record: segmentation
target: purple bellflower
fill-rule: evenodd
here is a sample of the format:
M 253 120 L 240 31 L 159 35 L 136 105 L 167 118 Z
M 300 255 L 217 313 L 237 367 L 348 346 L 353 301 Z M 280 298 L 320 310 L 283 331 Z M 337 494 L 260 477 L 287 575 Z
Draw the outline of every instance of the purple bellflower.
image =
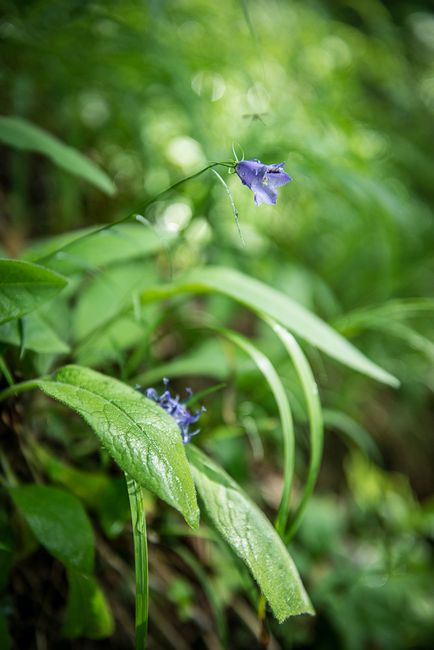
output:
M 235 171 L 243 183 L 253 191 L 255 203 L 259 206 L 263 203 L 271 204 L 275 204 L 277 200 L 277 188 L 286 184 L 293 179 L 283 170 L 284 163 L 267 165 L 255 159 L 256 160 L 244 160 L 237 163 L 235 167 Z
M 200 429 L 190 432 L 189 429 L 190 425 L 196 423 L 202 414 L 206 410 L 204 406 L 198 411 L 191 413 L 185 404 L 192 395 L 191 389 L 187 388 L 188 399 L 183 402 L 180 401 L 179 395 L 173 397 L 167 387 L 169 383 L 169 379 L 163 378 L 165 390 L 160 397 L 154 388 L 148 388 L 145 392 L 146 396 L 160 405 L 165 411 L 171 415 L 179 427 L 181 432 L 182 440 L 184 444 L 188 443 L 194 435 L 198 434 Z

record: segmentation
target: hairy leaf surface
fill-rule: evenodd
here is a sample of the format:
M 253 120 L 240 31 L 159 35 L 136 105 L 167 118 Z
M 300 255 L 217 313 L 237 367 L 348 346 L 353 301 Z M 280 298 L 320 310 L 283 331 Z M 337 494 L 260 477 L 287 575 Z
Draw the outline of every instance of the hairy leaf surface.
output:
M 190 525 L 194 527 L 198 524 L 199 516 L 194 485 L 182 442 L 180 431 L 174 420 L 158 405 L 124 383 L 84 367 L 71 365 L 60 369 L 51 380 L 42 380 L 37 383 L 44 392 L 78 412 L 90 425 L 118 465 L 136 481 L 180 511 Z
M 189 445 L 187 451 L 197 489 L 205 505 L 206 510 L 217 529 L 240 558 L 246 563 L 268 601 L 277 619 L 281 622 L 288 617 L 305 613 L 313 614 L 313 609 L 294 564 L 280 537 L 269 521 L 256 505 L 248 498 L 237 484 L 215 463 L 193 445 Z

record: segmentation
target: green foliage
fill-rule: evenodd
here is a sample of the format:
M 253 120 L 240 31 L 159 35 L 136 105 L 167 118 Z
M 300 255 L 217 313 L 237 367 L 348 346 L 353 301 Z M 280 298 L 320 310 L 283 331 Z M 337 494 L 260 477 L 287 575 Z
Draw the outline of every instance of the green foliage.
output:
M 80 414 L 92 428 L 104 446 L 120 467 L 139 483 L 180 511 L 191 526 L 197 527 L 200 513 L 197 508 L 194 488 L 178 428 L 172 419 L 157 405 L 133 389 L 118 381 L 86 368 L 71 365 L 58 370 L 52 379 L 38 381 L 39 387 L 48 395 L 62 402 Z
M 71 648 L 99 646 L 90 640 L 106 637 L 106 649 L 130 648 L 134 634 L 133 593 L 136 582 L 137 644 L 143 646 L 149 567 L 149 647 L 182 650 L 195 647 L 247 650 L 270 637 L 269 647 L 348 650 L 432 648 L 434 595 L 433 522 L 432 362 L 434 149 L 430 128 L 434 108 L 433 19 L 430 3 L 376 0 L 365 3 L 240 2 L 195 0 L 140 3 L 131 0 L 87 3 L 7 0 L 0 25 L 4 117 L 0 117 L 1 170 L 0 351 L 1 406 L 0 499 L 0 647 L 59 647 L 65 635 Z M 256 207 L 250 192 L 225 165 L 218 167 L 232 199 L 215 177 L 211 161 L 229 161 L 233 154 L 270 163 L 284 161 L 294 181 L 280 190 L 277 205 Z M 159 387 L 163 377 L 170 377 L 170 389 L 194 409 L 206 404 L 196 447 L 184 448 L 174 419 L 133 387 Z M 95 566 L 76 568 L 67 557 L 92 537 L 96 542 Z M 8 494 L 57 491 L 64 496 L 32 501 L 32 518 Z M 55 498 L 68 500 L 72 520 L 56 511 Z M 124 471 L 133 479 L 132 521 Z M 73 522 L 78 510 L 86 522 L 83 536 Z M 241 238 L 233 220 L 232 198 L 239 215 Z M 199 519 L 194 480 L 204 509 Z M 292 617 L 312 608 L 317 616 Z M 275 618 L 262 607 L 267 596 Z M 148 565 L 144 512 L 150 546 Z
M 220 533 L 247 565 L 260 586 L 271 607 L 276 618 L 281 622 L 288 617 L 305 613 L 313 614 L 313 610 L 295 566 L 282 541 L 274 529 L 261 512 L 232 479 L 217 465 L 195 447 L 191 445 L 188 449 L 188 456 L 191 462 L 194 479 L 199 493 L 205 505 L 207 513 Z
M 109 195 L 113 195 L 116 189 L 109 177 L 93 163 L 77 151 L 63 143 L 48 133 L 23 119 L 15 117 L 0 117 L 0 141 L 19 149 L 34 151 L 47 156 L 57 165 L 68 172 L 84 179 Z
M 326 324 L 301 306 L 282 293 L 252 278 L 247 277 L 233 269 L 213 267 L 191 270 L 186 277 L 171 287 L 146 291 L 142 296 L 143 302 L 168 295 L 176 295 L 180 293 L 200 293 L 217 292 L 226 295 L 260 313 L 263 312 L 323 351 L 330 356 L 349 366 L 390 385 L 397 386 L 399 382 L 392 376 L 374 364 Z
M 70 592 L 64 619 L 63 633 L 67 638 L 84 637 L 92 639 L 98 639 L 110 636 L 113 632 L 114 625 L 112 615 L 104 594 L 93 576 L 85 575 L 68 567 L 68 579 Z
M 42 304 L 55 296 L 67 285 L 67 280 L 56 273 L 38 265 L 16 260 L 0 260 L 0 323 L 18 318 L 33 311 Z
M 88 574 L 93 570 L 94 558 L 94 541 L 92 527 L 80 502 L 69 493 L 54 487 L 38 485 L 25 485 L 17 487 L 10 488 L 9 492 L 15 504 L 38 540 L 51 554 L 69 567 Z

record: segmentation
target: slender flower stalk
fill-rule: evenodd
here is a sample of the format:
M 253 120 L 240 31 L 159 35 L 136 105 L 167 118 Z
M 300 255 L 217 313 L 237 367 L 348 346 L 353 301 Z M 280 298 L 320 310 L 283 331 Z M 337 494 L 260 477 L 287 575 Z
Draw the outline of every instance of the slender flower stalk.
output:
M 230 190 L 228 186 L 220 174 L 214 169 L 210 171 L 212 171 L 223 185 L 228 195 L 230 201 L 234 216 L 237 228 L 242 243 L 245 247 L 245 242 L 240 228 L 239 221 L 239 214 L 234 201 Z
M 46 262 L 60 253 L 62 253 L 70 247 L 87 238 L 103 232 L 128 221 L 135 218 L 139 214 L 145 210 L 151 205 L 165 195 L 185 183 L 196 178 L 205 172 L 217 166 L 223 166 L 231 169 L 235 168 L 235 162 L 222 161 L 224 162 L 212 162 L 197 172 L 181 179 L 163 190 L 146 201 L 134 211 L 122 218 L 109 224 L 106 224 L 89 233 L 84 234 L 54 251 L 36 260 L 37 263 L 42 264 Z

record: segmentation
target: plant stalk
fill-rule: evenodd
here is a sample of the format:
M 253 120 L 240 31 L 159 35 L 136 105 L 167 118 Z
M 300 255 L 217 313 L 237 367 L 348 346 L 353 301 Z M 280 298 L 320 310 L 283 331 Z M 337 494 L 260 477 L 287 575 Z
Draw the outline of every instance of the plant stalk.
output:
M 141 486 L 136 481 L 125 474 L 129 498 L 132 522 L 135 563 L 135 579 L 136 583 L 135 606 L 135 614 L 136 650 L 146 650 L 147 646 L 148 616 L 149 589 L 148 582 L 148 557 L 146 523 L 146 519 L 143 498 L 143 491 Z

